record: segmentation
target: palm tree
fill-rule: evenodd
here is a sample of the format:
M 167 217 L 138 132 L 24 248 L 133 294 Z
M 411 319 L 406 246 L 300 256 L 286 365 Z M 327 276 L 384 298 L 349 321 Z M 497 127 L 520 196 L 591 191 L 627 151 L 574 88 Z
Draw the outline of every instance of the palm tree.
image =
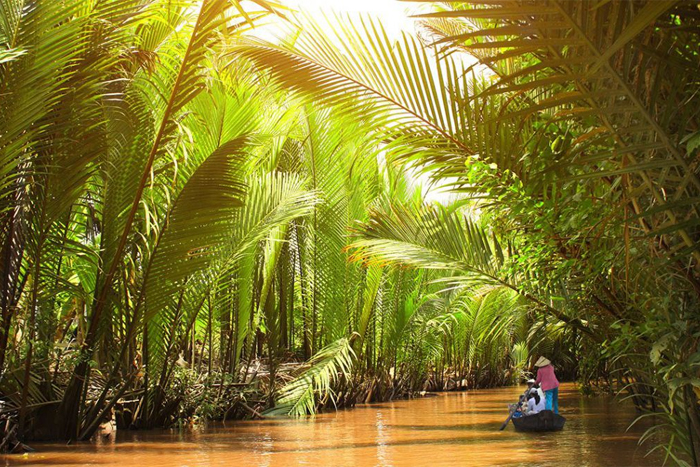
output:
M 554 314 L 550 300 L 565 300 L 570 313 L 586 315 L 571 320 L 579 330 L 621 322 L 625 331 L 612 336 L 611 355 L 648 353 L 655 339 L 674 335 L 672 323 L 688 323 L 689 304 L 697 302 L 696 174 L 692 160 L 697 123 L 692 103 L 695 96 L 697 12 L 691 2 L 606 2 L 594 5 L 584 2 L 532 1 L 476 2 L 442 5 L 423 15 L 421 37 L 431 52 L 406 33 L 397 41 L 390 40 L 376 22 L 367 19 L 335 25 L 336 40 L 325 36 L 321 27 L 311 25 L 291 47 L 253 42 L 238 47 L 237 53 L 266 69 L 283 86 L 332 104 L 343 104 L 348 115 L 358 114 L 358 100 L 371 108 L 361 114 L 375 118 L 373 128 L 395 158 L 412 161 L 458 190 L 479 198 L 486 218 L 501 229 L 496 236 L 517 248 L 510 265 L 498 264 L 494 271 L 476 269 L 481 278 L 506 284 L 502 274 L 518 271 L 524 279 L 522 289 Z M 431 242 L 436 221 L 423 222 L 427 238 L 413 245 L 414 225 L 402 214 L 383 212 L 366 229 L 371 238 L 358 243 L 367 255 L 424 267 L 473 271 L 472 259 L 454 245 L 480 245 L 478 237 L 469 243 L 457 229 L 436 248 Z M 659 380 L 647 381 L 649 362 L 622 360 L 621 371 L 637 368 L 635 396 L 648 394 L 647 386 L 666 395 L 693 426 L 698 426 L 697 397 L 688 383 L 680 392 Z M 679 312 L 656 300 L 650 308 L 643 297 L 662 297 L 672 293 L 683 304 Z M 683 429 L 680 449 L 696 460 L 697 438 Z M 683 368 L 689 368 L 687 340 L 670 338 L 677 342 Z M 456 54 L 465 51 L 478 60 L 474 66 Z M 650 309 L 663 310 L 668 319 L 659 322 Z M 654 323 L 654 337 L 650 339 L 644 323 Z
M 229 2 L 209 0 L 194 6 L 114 0 L 90 6 L 78 1 L 50 5 L 40 3 L 24 9 L 22 2 L 4 2 L 2 40 L 9 52 L 3 55 L 3 121 L 7 122 L 2 133 L 3 169 L 2 219 L 3 265 L 3 337 L 0 343 L 0 360 L 4 364 L 16 309 L 26 306 L 28 319 L 23 322 L 28 337 L 21 374 L 16 374 L 21 429 L 30 392 L 36 395 L 31 376 L 37 324 L 44 337 L 52 335 L 56 326 L 53 307 L 58 305 L 55 295 L 61 291 L 78 298 L 89 312 L 78 337 L 81 352 L 58 411 L 64 437 L 88 436 L 110 405 L 104 406 L 106 388 L 90 411 L 81 415 L 90 382 L 90 362 L 95 356 L 101 365 L 113 366 L 107 384 L 123 367 L 128 345 L 142 325 L 162 313 L 182 282 L 204 270 L 229 234 L 233 217 L 228 210 L 241 204 L 244 189 L 240 154 L 244 145 L 245 112 L 225 116 L 220 128 L 197 139 L 196 151 L 182 152 L 180 122 L 184 107 L 191 104 L 202 91 L 203 65 L 209 58 L 207 51 L 249 23 L 272 10 L 272 5 L 258 1 L 266 10 L 237 16 L 228 14 Z M 110 323 L 121 324 L 126 315 L 125 342 L 117 359 L 110 357 L 113 335 Z M 78 261 L 81 291 L 65 280 Z M 121 374 L 125 381 L 118 392 L 128 388 L 133 375 Z M 14 385 L 6 367 L 5 384 Z M 81 229 L 87 218 L 93 226 Z M 123 306 L 129 311 L 114 314 Z M 133 274 L 144 275 L 134 282 Z M 157 274 L 162 280 L 148 280 Z
M 689 427 L 700 428 L 695 377 L 698 292 L 696 122 L 697 9 L 685 1 L 571 2 L 528 0 L 425 4 L 417 36 L 406 33 L 394 40 L 371 18 L 331 21 L 331 29 L 300 17 L 292 40 L 271 44 L 240 33 L 268 14 L 282 14 L 274 2 L 192 1 L 129 0 L 38 2 L 0 0 L 0 208 L 1 276 L 0 390 L 18 414 L 20 432 L 32 432 L 45 418 L 58 421 L 53 437 L 88 439 L 116 407 L 124 424 L 144 427 L 169 425 L 180 409 L 224 418 L 238 408 L 257 414 L 244 400 L 254 379 L 275 412 L 299 415 L 327 406 L 383 399 L 424 389 L 506 384 L 523 375 L 530 356 L 559 349 L 563 361 L 593 378 L 612 372 L 638 403 L 663 412 L 675 434 L 665 446 L 669 456 L 697 463 L 698 439 Z M 425 202 L 413 175 L 421 171 L 460 195 L 445 206 Z M 282 363 L 301 362 L 291 371 Z

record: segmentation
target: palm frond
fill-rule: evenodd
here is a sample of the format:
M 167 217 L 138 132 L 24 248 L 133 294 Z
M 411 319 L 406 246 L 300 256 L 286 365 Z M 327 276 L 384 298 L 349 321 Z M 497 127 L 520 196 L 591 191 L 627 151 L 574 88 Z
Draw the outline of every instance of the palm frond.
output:
M 361 237 L 351 245 L 354 259 L 372 264 L 395 264 L 428 269 L 437 269 L 459 273 L 448 279 L 461 287 L 472 287 L 488 285 L 500 285 L 512 289 L 558 319 L 587 333 L 592 331 L 579 319 L 568 316 L 526 290 L 521 277 L 509 275 L 504 267 L 506 257 L 497 239 L 458 211 L 451 211 L 435 206 L 424 206 L 414 209 L 394 205 L 391 212 L 374 211 L 369 221 L 361 225 L 358 231 Z
M 507 125 L 515 119 L 546 115 L 549 119 L 562 119 L 582 127 L 582 132 L 595 129 L 600 138 L 595 146 L 575 144 L 564 158 L 580 171 L 574 177 L 619 178 L 638 215 L 644 215 L 647 222 L 642 227 L 658 235 L 672 234 L 697 261 L 700 257 L 689 221 L 697 218 L 697 210 L 684 208 L 687 199 L 698 200 L 700 181 L 682 144 L 691 128 L 697 126 L 697 114 L 686 105 L 698 89 L 687 79 L 697 73 L 698 65 L 686 52 L 697 45 L 697 36 L 689 31 L 696 26 L 697 14 L 690 14 L 687 2 L 665 1 L 632 2 L 610 1 L 589 9 L 585 2 L 527 1 L 509 2 L 466 2 L 424 15 L 426 26 L 437 42 L 473 54 L 496 74 L 492 84 L 481 92 L 480 96 L 509 95 L 494 121 Z M 674 29 L 676 22 L 689 28 Z M 664 72 L 671 62 L 674 72 Z M 664 208 L 654 216 L 650 210 Z
M 353 368 L 355 356 L 350 339 L 342 338 L 319 350 L 308 363 L 310 367 L 299 376 L 280 390 L 279 396 L 274 407 L 265 413 L 271 415 L 282 415 L 301 416 L 315 413 L 319 398 L 326 396 L 333 398 L 332 385 L 342 377 L 349 380 Z
M 229 6 L 225 0 L 204 0 L 197 15 L 197 19 L 191 31 L 184 55 L 172 57 L 173 61 L 161 68 L 166 71 L 164 78 L 165 88 L 163 93 L 166 97 L 163 110 L 159 118 L 153 140 L 140 177 L 135 189 L 135 193 L 122 223 L 121 233 L 115 238 L 116 244 L 104 267 L 106 272 L 102 279 L 102 284 L 96 294 L 95 307 L 91 321 L 91 335 L 95 333 L 96 327 L 105 305 L 105 300 L 119 265 L 148 181 L 157 155 L 164 153 L 177 128 L 175 119 L 185 105 L 189 102 L 201 91 L 202 67 L 208 49 L 215 39 L 215 30 L 227 21 L 223 13 Z
M 287 88 L 310 95 L 326 104 L 336 106 L 344 112 L 385 127 L 390 133 L 400 133 L 413 140 L 439 151 L 447 158 L 456 153 L 470 153 L 470 149 L 464 144 L 465 116 L 455 101 L 462 85 L 462 74 L 458 65 L 449 60 L 439 60 L 422 48 L 414 37 L 405 34 L 396 42 L 391 42 L 379 21 L 369 18 L 362 18 L 357 22 L 347 18 L 338 18 L 327 25 L 334 33 L 329 35 L 322 32 L 321 25 L 308 20 L 304 22 L 305 27 L 293 45 L 281 46 L 254 40 L 236 47 L 235 54 L 252 60 L 256 66 L 270 71 L 275 79 Z
M 196 168 L 173 203 L 167 222 L 155 247 L 147 275 L 155 279 L 146 281 L 146 319 L 156 314 L 167 305 L 169 297 L 182 287 L 182 282 L 188 277 L 206 268 L 228 242 L 234 230 L 237 210 L 243 205 L 246 189 L 243 182 L 242 151 L 246 143 L 246 138 L 239 138 L 224 143 Z

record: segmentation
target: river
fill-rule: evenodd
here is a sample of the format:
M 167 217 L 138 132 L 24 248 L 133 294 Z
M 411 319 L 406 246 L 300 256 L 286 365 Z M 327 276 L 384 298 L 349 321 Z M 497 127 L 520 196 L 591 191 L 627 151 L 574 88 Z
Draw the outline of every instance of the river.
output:
M 501 466 L 637 466 L 660 465 L 659 458 L 644 458 L 648 446 L 637 446 L 637 439 L 644 426 L 625 431 L 636 416 L 633 406 L 606 396 L 589 398 L 580 396 L 572 384 L 564 384 L 560 391 L 560 411 L 568 420 L 563 432 L 536 434 L 515 432 L 511 423 L 504 431 L 497 431 L 507 414 L 506 403 L 516 398 L 523 391 L 516 387 L 440 394 L 433 397 L 359 406 L 353 409 L 319 415 L 314 418 L 301 420 L 271 419 L 220 424 L 199 430 L 164 430 L 120 433 L 97 442 L 67 446 L 59 444 L 35 444 L 37 452 L 22 456 L 6 456 L 1 458 L 5 465 L 120 466 L 266 466 Z

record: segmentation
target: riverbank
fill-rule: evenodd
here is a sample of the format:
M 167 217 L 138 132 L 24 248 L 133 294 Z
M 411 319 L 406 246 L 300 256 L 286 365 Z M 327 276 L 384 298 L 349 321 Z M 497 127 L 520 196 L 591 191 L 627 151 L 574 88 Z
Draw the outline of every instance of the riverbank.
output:
M 532 465 L 553 466 L 570 465 L 574 458 L 577 465 L 651 466 L 660 464 L 659 458 L 644 458 L 647 447 L 637 445 L 637 439 L 647 425 L 637 425 L 628 432 L 627 428 L 637 415 L 631 404 L 620 402 L 609 396 L 582 397 L 573 384 L 564 384 L 561 391 L 562 414 L 567 418 L 567 425 L 561 433 L 538 434 L 516 433 L 511 426 L 501 432 L 498 428 L 507 415 L 506 404 L 521 391 L 516 387 L 444 393 L 432 397 L 363 405 L 357 405 L 354 409 L 321 414 L 309 419 L 272 419 L 212 424 L 206 428 L 187 430 L 160 430 L 124 432 L 89 443 L 70 445 L 41 443 L 36 446 L 38 452 L 23 456 L 1 457 L 3 465 L 94 465 L 107 466 L 146 465 L 156 467 L 177 465 L 200 466 L 236 465 L 257 466 L 414 466 L 418 465 L 455 466 Z

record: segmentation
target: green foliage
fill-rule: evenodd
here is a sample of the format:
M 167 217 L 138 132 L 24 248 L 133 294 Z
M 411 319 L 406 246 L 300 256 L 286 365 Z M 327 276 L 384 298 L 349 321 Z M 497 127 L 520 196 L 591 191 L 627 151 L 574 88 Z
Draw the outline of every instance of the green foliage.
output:
M 266 413 L 270 415 L 277 415 L 281 414 L 298 416 L 315 413 L 319 398 L 329 397 L 333 402 L 333 396 L 332 385 L 342 378 L 348 380 L 351 376 L 356 356 L 352 348 L 351 339 L 343 338 L 330 344 L 317 352 L 308 362 L 309 368 L 296 378 L 281 389 L 279 397 L 275 403 L 275 407 Z
M 697 304 L 697 173 L 691 160 L 697 123 L 692 104 L 696 98 L 697 12 L 692 2 L 600 2 L 593 7 L 586 2 L 473 2 L 439 5 L 423 16 L 421 38 L 428 44 L 424 50 L 414 49 L 410 40 L 394 43 L 369 19 L 356 28 L 345 21 L 334 29 L 335 39 L 313 40 L 323 33 L 313 24 L 298 46 L 245 45 L 239 50 L 285 86 L 312 97 L 349 104 L 360 97 L 372 106 L 378 120 L 385 113 L 390 124 L 381 127 L 394 157 L 408 157 L 473 200 L 462 204 L 478 207 L 481 218 L 507 252 L 498 262 L 494 244 L 474 235 L 469 223 L 435 209 L 413 210 L 400 205 L 374 211 L 369 222 L 363 223 L 354 255 L 363 261 L 459 272 L 463 288 L 493 283 L 510 286 L 559 321 L 535 324 L 530 345 L 568 361 L 572 356 L 556 344 L 562 338 L 588 353 L 607 347 L 606 362 L 589 366 L 592 375 L 616 378 L 641 407 L 661 393 L 673 394 L 663 409 L 673 420 L 673 439 L 686 439 L 668 448 L 675 460 L 696 459 L 700 442 L 687 427 L 699 425 L 696 393 L 691 389 L 694 372 L 686 363 L 692 352 L 683 339 L 674 340 L 673 367 L 681 371 L 670 386 L 655 379 L 661 367 L 660 352 L 671 339 L 665 329 Z M 455 56 L 467 52 L 480 62 L 454 79 Z M 676 384 L 687 389 L 682 403 L 687 413 L 674 415 Z M 357 112 L 352 105 L 344 106 L 348 116 Z M 633 357 L 652 353 L 652 361 Z M 621 383 L 631 377 L 637 384 Z M 436 66 L 424 66 L 434 58 Z
M 0 355 L 2 395 L 19 414 L 21 430 L 37 405 L 55 407 L 56 438 L 88 438 L 128 393 L 140 399 L 136 427 L 164 426 L 178 417 L 226 417 L 232 407 L 257 415 L 245 402 L 248 393 L 263 392 L 276 414 L 305 415 L 330 405 L 391 398 L 421 390 L 508 384 L 527 376 L 533 357 L 552 356 L 560 374 L 627 394 L 641 408 L 661 415 L 662 423 L 643 439 L 666 437 L 666 456 L 679 464 L 697 462 L 700 445 L 698 326 L 698 235 L 697 8 L 693 2 L 640 1 L 569 2 L 553 0 L 479 1 L 429 5 L 419 21 L 419 34 L 391 38 L 374 18 L 336 18 L 321 24 L 299 15 L 289 39 L 271 44 L 240 33 L 279 9 L 273 2 L 128 0 L 39 2 L 0 0 Z M 426 203 L 415 176 L 423 173 L 458 196 L 450 203 Z

